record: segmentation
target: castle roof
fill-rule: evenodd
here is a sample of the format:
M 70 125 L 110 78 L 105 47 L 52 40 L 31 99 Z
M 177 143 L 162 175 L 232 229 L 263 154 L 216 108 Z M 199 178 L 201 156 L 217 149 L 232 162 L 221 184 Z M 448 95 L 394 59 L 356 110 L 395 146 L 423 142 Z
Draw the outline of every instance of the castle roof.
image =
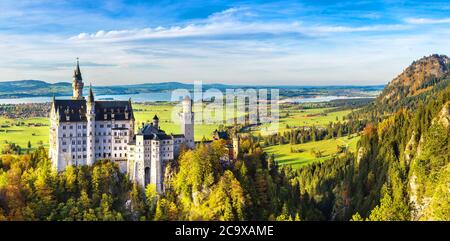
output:
M 131 102 L 127 101 L 95 101 L 95 112 L 96 114 L 95 119 L 98 121 L 121 120 L 130 120 L 134 118 Z M 60 122 L 82 122 L 87 121 L 86 116 L 86 100 L 54 100 L 53 107 L 58 115 Z
M 144 136 L 144 140 L 166 140 L 174 138 L 180 138 L 185 136 L 181 134 L 175 135 L 171 134 L 171 135 L 166 134 L 163 130 L 157 128 L 153 125 L 150 123 L 151 124 L 146 124 L 138 131 L 137 135 L 142 135 Z

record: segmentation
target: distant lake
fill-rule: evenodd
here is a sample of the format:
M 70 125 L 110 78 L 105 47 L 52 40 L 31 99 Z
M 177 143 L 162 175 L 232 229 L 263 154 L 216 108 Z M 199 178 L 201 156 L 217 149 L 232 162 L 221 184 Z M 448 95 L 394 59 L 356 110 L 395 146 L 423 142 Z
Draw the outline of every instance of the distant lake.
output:
M 375 98 L 373 97 L 359 97 L 351 96 L 353 97 L 345 96 L 318 96 L 314 97 L 309 97 L 305 98 L 299 97 L 293 97 L 285 99 L 284 99 L 280 102 L 289 103 L 307 103 L 322 102 L 326 102 L 335 100 L 346 99 L 352 99 L 371 98 Z
M 133 102 L 150 102 L 167 101 L 171 101 L 171 92 L 153 92 L 151 93 L 128 94 L 118 95 L 101 95 L 95 96 L 95 100 L 123 100 L 121 101 L 129 100 L 130 97 Z M 366 97 L 359 97 L 337 96 L 317 96 L 315 97 L 293 97 L 281 100 L 281 102 L 298 103 L 324 102 L 341 99 L 349 99 L 368 98 Z M 24 98 L 20 98 L 0 99 L 0 104 L 17 104 L 38 103 L 42 103 L 51 102 L 53 97 L 26 97 Z M 72 96 L 59 96 L 55 99 L 70 99 Z

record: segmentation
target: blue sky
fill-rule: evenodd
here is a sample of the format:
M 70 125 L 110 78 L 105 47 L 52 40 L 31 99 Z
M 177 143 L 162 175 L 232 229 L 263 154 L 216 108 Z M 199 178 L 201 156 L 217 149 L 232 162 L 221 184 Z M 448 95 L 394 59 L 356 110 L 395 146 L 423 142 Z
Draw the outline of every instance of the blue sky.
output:
M 80 57 L 84 79 L 96 85 L 125 84 L 172 81 L 189 82 L 200 80 L 206 83 L 254 84 L 325 85 L 366 85 L 387 83 L 414 60 L 433 53 L 450 54 L 450 3 L 446 1 L 340 1 L 224 1 L 212 0 L 208 1 L 190 0 L 183 1 L 129 0 L 78 0 L 74 1 L 58 0 L 1 0 L 0 5 L 0 81 L 24 79 L 41 79 L 49 82 L 70 81 L 75 58 Z

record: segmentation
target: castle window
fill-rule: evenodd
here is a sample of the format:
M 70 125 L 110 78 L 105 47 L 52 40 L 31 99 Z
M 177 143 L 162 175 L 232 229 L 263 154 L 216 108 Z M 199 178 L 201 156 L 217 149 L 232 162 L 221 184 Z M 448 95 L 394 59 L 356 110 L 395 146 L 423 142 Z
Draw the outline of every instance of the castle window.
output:
M 69 129 L 71 129 L 72 131 L 73 127 L 72 124 L 71 126 L 70 124 Z
M 109 124 L 106 125 L 108 126 L 106 127 L 111 128 L 111 125 Z
M 100 128 L 103 128 L 105 126 L 102 124 L 100 124 Z
M 66 137 L 66 134 L 63 134 L 63 137 Z
M 64 126 L 63 124 L 62 129 L 65 130 L 66 128 L 65 124 Z

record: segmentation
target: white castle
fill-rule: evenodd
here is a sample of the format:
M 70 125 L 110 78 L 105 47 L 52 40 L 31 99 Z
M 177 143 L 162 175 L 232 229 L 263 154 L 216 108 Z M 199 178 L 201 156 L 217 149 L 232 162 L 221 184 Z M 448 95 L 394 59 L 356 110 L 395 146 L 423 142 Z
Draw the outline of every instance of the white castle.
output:
M 73 78 L 73 99 L 61 100 L 53 98 L 50 116 L 50 142 L 49 155 L 52 161 L 53 168 L 59 172 L 72 165 L 93 165 L 97 160 L 108 159 L 118 164 L 121 171 L 128 173 L 131 180 L 144 187 L 149 183 L 155 184 L 158 192 L 163 192 L 163 178 L 166 165 L 177 158 L 182 145 L 191 149 L 195 147 L 194 136 L 194 114 L 192 110 L 192 101 L 187 95 L 182 103 L 182 111 L 179 115 L 182 123 L 182 134 L 177 135 L 167 134 L 159 128 L 159 118 L 155 115 L 152 123 L 145 123 L 135 134 L 135 120 L 131 100 L 127 101 L 95 101 L 93 92 L 91 87 L 86 101 L 83 95 L 84 84 L 82 78 L 78 59 Z

